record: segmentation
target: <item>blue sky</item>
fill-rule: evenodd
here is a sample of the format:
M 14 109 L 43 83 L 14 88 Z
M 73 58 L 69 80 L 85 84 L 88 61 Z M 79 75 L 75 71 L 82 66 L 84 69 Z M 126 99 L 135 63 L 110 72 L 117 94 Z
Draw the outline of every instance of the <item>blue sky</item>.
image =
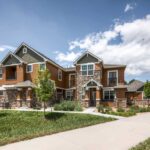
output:
M 144 0 L 131 1 L 119 0 L 62 0 L 24 0 L 0 0 L 0 59 L 2 59 L 9 50 L 12 50 L 22 42 L 25 42 L 34 48 L 42 52 L 51 58 L 64 66 L 71 65 L 73 60 L 78 56 L 86 49 L 88 49 L 105 60 L 106 58 L 106 63 L 124 63 L 129 65 L 126 75 L 126 81 L 135 78 L 142 80 L 150 79 L 150 72 L 148 68 L 150 68 L 150 60 L 146 57 L 150 56 L 150 49 L 148 48 L 149 36 L 145 35 L 145 33 L 149 33 L 149 27 L 150 1 Z M 143 47 L 143 41 L 140 45 L 141 47 L 137 44 L 134 45 L 135 41 L 131 42 L 130 35 L 132 30 L 126 31 L 126 28 L 130 28 L 127 23 L 130 23 L 131 27 L 137 24 L 139 19 L 140 25 L 145 29 L 140 31 L 135 37 L 139 36 L 144 38 L 146 50 L 140 51 Z M 130 59 L 126 59 L 128 53 L 125 54 L 126 50 L 125 48 L 130 49 L 131 52 Z M 108 31 L 112 32 L 106 36 L 103 34 Z M 103 46 L 104 42 L 108 43 L 106 44 L 103 49 L 99 45 Z M 136 51 L 140 54 L 137 56 L 133 56 Z M 105 39 L 103 43 L 98 40 Z M 105 52 L 107 47 L 109 54 Z M 120 56 L 114 55 L 118 52 Z M 133 32 L 135 33 L 139 31 L 138 29 Z M 113 50 L 115 45 L 115 47 L 118 51 Z M 138 61 L 139 56 L 143 57 Z M 124 54 L 125 58 L 121 59 Z M 123 44 L 119 48 L 120 43 Z M 134 50 L 132 50 L 132 46 L 134 46 Z M 143 67 L 146 62 L 148 64 Z M 128 36 L 125 34 L 129 32 Z M 139 43 L 137 38 L 136 42 Z M 86 43 L 88 38 L 88 44 Z M 148 53 L 144 52 L 147 50 Z

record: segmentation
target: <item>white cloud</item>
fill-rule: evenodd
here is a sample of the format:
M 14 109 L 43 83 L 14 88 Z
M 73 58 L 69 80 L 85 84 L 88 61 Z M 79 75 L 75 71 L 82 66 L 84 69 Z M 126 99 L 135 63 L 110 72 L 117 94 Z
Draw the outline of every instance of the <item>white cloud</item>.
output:
M 88 35 L 84 38 L 80 40 L 71 41 L 69 44 L 69 51 L 66 53 L 59 53 L 56 60 L 69 62 L 74 60 L 76 58 L 82 53 L 75 50 L 78 49 L 79 50 L 87 49 L 89 50 L 104 60 L 104 63 L 124 64 L 128 65 L 126 71 L 128 75 L 140 75 L 146 73 L 150 73 L 150 19 L 150 15 L 145 16 L 147 17 L 141 19 L 137 19 L 131 22 L 119 23 L 115 24 L 112 28 L 113 29 L 103 32 L 93 33 Z
M 6 45 L 0 45 L 0 51 L 11 50 L 15 50 L 16 48 L 12 46 Z
M 124 11 L 125 12 L 127 12 L 134 9 L 136 5 L 135 3 L 133 4 L 126 4 Z
M 75 60 L 75 59 L 81 55 L 81 52 L 76 52 L 78 53 L 72 52 L 67 52 L 66 54 L 59 52 L 61 53 L 57 53 L 56 61 L 57 59 L 59 62 L 68 61 L 66 62 L 71 62 Z

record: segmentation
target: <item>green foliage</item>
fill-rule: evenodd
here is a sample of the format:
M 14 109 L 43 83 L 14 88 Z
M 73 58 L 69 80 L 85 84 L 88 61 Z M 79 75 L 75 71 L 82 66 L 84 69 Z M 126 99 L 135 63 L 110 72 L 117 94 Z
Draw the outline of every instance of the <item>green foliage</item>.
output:
M 50 99 L 52 96 L 55 90 L 55 82 L 50 79 L 50 74 L 49 70 L 45 69 L 47 70 L 38 71 L 38 76 L 36 80 L 36 85 L 35 92 L 38 99 L 40 101 L 44 102 L 44 116 L 45 114 L 45 106 L 46 108 L 45 103 L 46 101 L 50 100 Z
M 98 105 L 97 108 L 98 112 L 104 113 L 104 106 L 100 105 Z
M 105 113 L 110 113 L 112 110 L 112 108 L 108 106 L 106 107 L 105 107 L 102 105 L 98 105 L 97 108 L 98 112 Z
M 57 104 L 54 105 L 54 110 L 58 110 L 69 111 L 82 111 L 82 107 L 80 103 L 79 102 L 71 101 L 62 101 L 61 103 Z
M 78 114 L 62 113 L 46 112 L 46 119 L 43 119 L 42 114 L 43 116 L 42 112 L 32 111 L 34 112 L 28 111 L 30 112 L 24 111 L 5 111 L 0 110 L 0 145 L 4 145 L 9 143 L 16 142 L 22 140 L 30 139 L 36 137 L 53 134 L 56 133 L 64 131 L 83 127 L 100 123 L 102 123 L 114 120 L 115 119 L 91 115 L 83 114 Z
M 120 112 L 124 112 L 126 111 L 122 108 L 118 108 L 117 111 Z
M 143 142 L 140 143 L 136 146 L 130 149 L 131 150 L 150 150 L 150 138 L 149 138 Z
M 150 82 L 148 81 L 147 81 L 144 86 L 144 91 L 146 98 L 150 98 Z
M 136 115 L 136 112 L 132 112 L 128 111 L 124 112 L 113 112 L 115 111 L 111 112 L 110 114 L 119 116 L 128 117 Z
M 45 102 L 43 101 L 48 101 L 50 99 L 54 92 L 55 88 L 55 82 L 50 79 L 50 75 L 49 70 L 45 69 L 47 70 L 39 71 L 38 72 L 38 78 L 36 80 L 36 89 L 35 87 L 36 96 L 37 96 L 39 100 Z

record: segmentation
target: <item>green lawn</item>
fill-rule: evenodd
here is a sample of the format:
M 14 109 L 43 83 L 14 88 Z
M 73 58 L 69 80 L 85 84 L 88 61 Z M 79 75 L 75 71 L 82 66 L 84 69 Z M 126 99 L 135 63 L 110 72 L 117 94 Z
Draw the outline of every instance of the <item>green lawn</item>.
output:
M 43 112 L 33 112 L 13 111 L 7 111 L 1 110 L 0 113 L 0 145 L 2 145 L 22 140 L 29 139 L 40 136 L 57 133 L 60 132 L 77 128 L 79 128 L 96 124 L 111 121 L 116 119 L 109 118 L 106 118 L 98 116 L 83 114 L 79 114 L 59 113 L 54 113 L 54 112 L 46 114 L 46 120 L 43 116 Z
M 141 143 L 140 143 L 136 146 L 130 149 L 131 150 L 150 150 L 150 138 L 148 138 L 148 139 Z

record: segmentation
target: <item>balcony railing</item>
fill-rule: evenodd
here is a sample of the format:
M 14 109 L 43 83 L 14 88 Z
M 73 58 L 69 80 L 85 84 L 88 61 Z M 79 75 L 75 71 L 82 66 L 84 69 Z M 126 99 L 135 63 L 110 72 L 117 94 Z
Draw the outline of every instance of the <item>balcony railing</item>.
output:
M 109 79 L 108 84 L 108 86 L 113 87 L 111 86 L 116 86 L 117 84 L 117 78 L 109 78 L 108 81 Z

